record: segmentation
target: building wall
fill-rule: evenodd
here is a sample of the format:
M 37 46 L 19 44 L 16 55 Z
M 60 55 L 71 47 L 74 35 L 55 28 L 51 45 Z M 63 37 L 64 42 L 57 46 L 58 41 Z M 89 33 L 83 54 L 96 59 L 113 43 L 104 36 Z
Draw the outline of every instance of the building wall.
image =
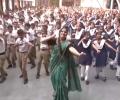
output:
M 35 1 L 37 0 L 23 0 L 23 6 L 28 6 L 26 5 L 35 6 Z
M 106 8 L 107 2 L 109 0 L 62 0 L 62 4 L 64 6 L 75 6 L 88 7 L 101 8 Z M 61 1 L 61 0 L 60 0 L 60 1 Z
M 80 6 L 83 7 L 89 7 L 100 8 L 103 7 L 101 8 L 106 8 L 107 0 L 81 0 L 81 2 Z
M 74 6 L 74 0 L 62 0 L 62 5 L 65 6 Z

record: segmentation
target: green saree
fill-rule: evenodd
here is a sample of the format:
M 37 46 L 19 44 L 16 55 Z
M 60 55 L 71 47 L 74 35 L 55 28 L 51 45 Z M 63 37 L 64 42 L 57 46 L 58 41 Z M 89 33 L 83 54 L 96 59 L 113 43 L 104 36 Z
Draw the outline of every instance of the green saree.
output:
M 68 100 L 68 92 L 71 91 L 76 90 L 81 91 L 81 87 L 80 82 L 77 71 L 76 66 L 76 65 L 73 58 L 68 49 L 69 45 L 70 44 L 66 41 L 62 43 L 61 42 L 61 46 L 63 54 L 60 57 L 59 54 L 59 49 L 57 45 L 56 45 L 52 48 L 52 52 L 50 61 L 51 73 L 51 79 L 54 91 L 55 91 L 55 95 L 54 100 Z

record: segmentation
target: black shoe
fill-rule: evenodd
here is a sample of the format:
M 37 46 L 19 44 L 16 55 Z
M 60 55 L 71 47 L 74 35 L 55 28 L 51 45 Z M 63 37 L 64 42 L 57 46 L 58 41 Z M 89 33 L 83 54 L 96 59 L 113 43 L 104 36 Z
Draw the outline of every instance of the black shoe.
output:
M 120 81 L 120 77 L 118 76 L 116 76 L 117 80 Z
M 31 68 L 32 69 L 36 67 L 35 65 L 32 65 Z
M 40 75 L 41 74 L 37 74 L 36 77 L 36 79 L 39 79 Z
M 29 64 L 31 64 L 30 60 L 28 63 Z
M 5 74 L 6 78 L 8 75 L 6 72 Z M 0 74 L 0 79 L 2 77 Z
M 93 67 L 96 67 L 96 65 L 93 65 Z
M 7 69 L 8 69 L 12 68 L 12 64 L 8 65 Z
M 6 74 L 5 72 L 5 76 L 8 76 L 7 72 Z
M 0 83 L 3 83 L 6 79 L 4 76 L 2 79 L 1 77 Z
M 12 64 L 12 67 L 15 68 L 16 68 L 16 63 Z
M 112 65 L 110 65 L 110 69 L 112 70 L 116 70 L 117 68 Z
M 86 85 L 89 85 L 90 82 L 87 80 L 85 81 Z
M 6 72 L 5 74 L 6 78 L 8 75 Z M 0 74 L 0 79 L 2 77 Z
M 96 74 L 95 79 L 99 79 L 99 75 L 97 75 Z
M 25 79 L 24 82 L 24 84 L 27 84 L 28 83 L 28 79 Z
M 49 72 L 46 72 L 46 75 L 49 76 Z
M 19 77 L 20 78 L 24 77 L 23 76 L 22 73 Z
M 84 81 L 84 77 L 81 77 L 81 81 Z
M 106 79 L 108 78 L 104 77 L 103 76 L 102 81 L 106 82 L 108 80 Z

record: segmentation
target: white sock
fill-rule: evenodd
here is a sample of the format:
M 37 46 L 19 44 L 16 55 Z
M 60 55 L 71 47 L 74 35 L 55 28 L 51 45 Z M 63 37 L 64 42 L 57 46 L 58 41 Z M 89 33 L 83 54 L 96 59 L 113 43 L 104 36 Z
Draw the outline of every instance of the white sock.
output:
M 89 70 L 90 66 L 88 65 L 86 65 L 85 74 L 85 80 L 88 80 L 89 72 Z

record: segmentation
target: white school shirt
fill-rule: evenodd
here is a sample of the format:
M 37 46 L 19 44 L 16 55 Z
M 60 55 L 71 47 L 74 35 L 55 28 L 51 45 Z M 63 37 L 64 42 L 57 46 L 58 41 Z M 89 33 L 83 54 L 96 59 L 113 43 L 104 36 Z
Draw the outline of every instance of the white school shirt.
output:
M 6 22 L 11 25 L 12 25 L 12 20 L 10 19 L 9 18 Z
M 0 25 L 0 30 L 4 30 L 4 29 L 3 25 Z
M 79 40 L 77 39 L 80 39 L 83 33 L 84 29 L 79 30 L 81 31 L 76 31 L 75 38 L 75 39 Z
M 109 29 L 111 30 L 105 32 L 109 35 L 111 35 L 114 30 L 113 29 Z
M 97 40 L 94 41 L 94 43 L 99 50 L 101 50 L 103 47 L 105 43 L 105 39 L 102 39 L 99 45 Z
M 35 39 L 35 28 L 34 30 L 30 28 L 29 31 L 29 41 L 34 41 Z
M 47 38 L 45 36 L 44 38 L 41 34 L 40 41 L 40 49 L 49 49 L 49 47 L 46 41 L 43 41 Z
M 1 53 L 5 52 L 6 46 L 5 45 L 5 41 L 1 36 L 0 38 L 0 53 Z
M 7 44 L 15 44 L 16 38 L 15 34 L 14 34 L 12 30 L 12 33 L 6 32 L 5 34 L 7 37 Z
M 88 48 L 91 43 L 91 42 L 90 38 L 87 43 L 84 43 L 82 40 L 82 44 L 84 48 Z
M 16 44 L 18 45 L 19 51 L 20 52 L 24 53 L 22 52 L 28 52 L 29 48 L 29 40 L 28 39 L 24 37 L 23 39 L 19 38 L 16 40 Z
M 95 35 L 96 28 L 92 29 L 90 29 L 90 34 L 91 36 Z
M 3 34 L 4 30 L 3 25 L 0 25 L 0 34 Z
M 54 30 L 55 38 L 59 38 L 59 29 L 55 29 L 57 30 Z
M 19 29 L 18 27 L 17 29 L 13 29 L 13 33 L 12 31 L 14 37 L 17 38 L 18 36 L 17 32 Z

